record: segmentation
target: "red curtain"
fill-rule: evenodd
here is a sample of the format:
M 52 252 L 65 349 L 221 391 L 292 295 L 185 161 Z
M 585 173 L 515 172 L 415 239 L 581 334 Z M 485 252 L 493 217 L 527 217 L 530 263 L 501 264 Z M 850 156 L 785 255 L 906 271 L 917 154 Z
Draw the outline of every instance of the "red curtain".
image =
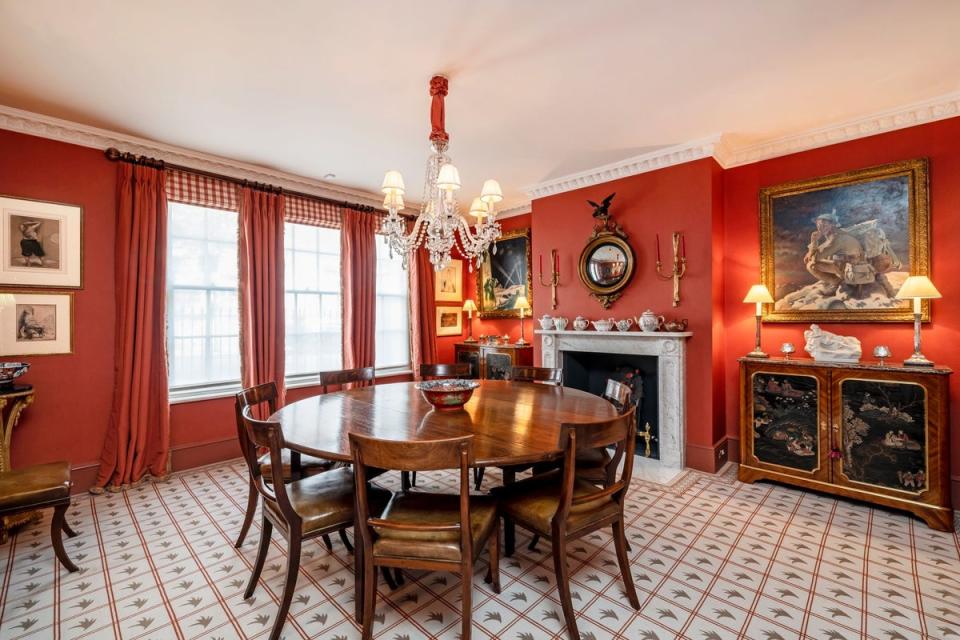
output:
M 240 199 L 239 250 L 241 361 L 242 384 L 245 388 L 272 381 L 277 384 L 279 404 L 283 404 L 285 392 L 284 381 L 284 359 L 285 355 L 284 332 L 284 195 L 243 187 Z
M 375 362 L 376 267 L 376 230 L 379 222 L 377 216 L 351 209 L 344 208 L 342 212 L 341 241 L 341 258 L 343 366 L 347 369 L 373 366 Z
M 435 278 L 435 271 L 429 259 L 429 252 L 423 247 L 414 252 L 409 266 L 411 299 L 411 324 L 410 322 L 412 363 L 415 378 L 419 377 L 420 363 L 436 363 L 438 359 L 436 343 L 436 312 L 434 284 Z
M 103 487 L 109 483 L 116 488 L 138 481 L 147 473 L 161 477 L 167 474 L 169 450 L 169 414 L 165 324 L 165 303 L 167 212 L 164 170 L 121 162 L 118 166 L 118 198 L 115 266 L 116 300 L 115 380 L 112 413 L 95 487 Z

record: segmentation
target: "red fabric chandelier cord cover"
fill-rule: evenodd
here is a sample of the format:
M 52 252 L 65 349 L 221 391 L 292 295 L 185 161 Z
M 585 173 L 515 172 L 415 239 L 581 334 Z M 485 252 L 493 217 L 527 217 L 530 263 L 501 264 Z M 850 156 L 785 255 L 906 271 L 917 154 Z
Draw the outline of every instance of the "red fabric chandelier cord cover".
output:
M 432 96 L 431 107 L 431 130 L 430 140 L 435 142 L 440 141 L 445 143 L 449 141 L 449 136 L 445 129 L 445 103 L 444 99 L 448 92 L 448 79 L 442 76 L 433 76 L 430 82 L 430 95 Z
M 116 229 L 116 315 L 115 374 L 113 406 L 95 487 L 103 487 L 109 483 L 116 488 L 139 481 L 147 473 L 160 477 L 167 474 L 170 438 L 165 325 L 167 214 L 165 173 L 162 169 L 122 162 L 118 166 L 118 203 Z
M 279 405 L 283 404 L 285 393 L 284 377 L 285 365 L 284 321 L 284 213 L 285 203 L 283 195 L 243 186 L 240 196 L 239 267 L 241 367 L 242 384 L 245 388 L 273 381 L 277 384 Z
M 376 261 L 376 232 L 379 222 L 378 217 L 344 207 L 342 211 L 341 244 L 341 270 L 343 365 L 345 369 L 368 367 L 375 365 Z

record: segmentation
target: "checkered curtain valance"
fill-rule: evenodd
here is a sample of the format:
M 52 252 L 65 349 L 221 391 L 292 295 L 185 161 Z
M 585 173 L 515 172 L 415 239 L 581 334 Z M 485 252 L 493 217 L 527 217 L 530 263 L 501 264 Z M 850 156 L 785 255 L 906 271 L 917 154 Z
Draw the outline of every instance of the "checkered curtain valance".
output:
M 212 177 L 174 169 L 167 169 L 166 192 L 168 200 L 200 206 L 237 211 L 239 206 L 237 185 L 227 181 Z
M 341 228 L 341 206 L 328 202 L 290 195 L 285 198 L 285 221 L 289 222 L 329 228 Z

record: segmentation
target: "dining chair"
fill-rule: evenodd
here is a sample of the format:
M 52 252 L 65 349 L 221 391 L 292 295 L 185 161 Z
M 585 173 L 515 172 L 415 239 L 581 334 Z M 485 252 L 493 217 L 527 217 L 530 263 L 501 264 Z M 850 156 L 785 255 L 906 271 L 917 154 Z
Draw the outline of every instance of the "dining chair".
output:
M 558 386 L 562 386 L 562 369 L 558 368 L 527 366 L 513 366 L 510 375 L 510 380 L 518 382 L 536 382 Z
M 509 376 L 510 381 L 519 382 L 541 383 L 552 386 L 562 386 L 562 369 L 556 368 L 528 366 L 513 366 Z M 485 473 L 487 467 L 475 467 L 474 472 L 474 489 L 480 491 Z M 531 466 L 530 465 L 516 466 L 506 471 L 506 478 L 511 479 L 519 472 Z
M 349 467 L 336 467 L 321 473 L 286 483 L 282 472 L 284 443 L 280 423 L 257 420 L 251 416 L 252 406 L 242 409 L 241 416 L 249 439 L 255 446 L 267 449 L 270 461 L 271 478 L 267 480 L 258 464 L 253 467 L 255 486 L 263 501 L 261 536 L 257 555 L 244 596 L 245 601 L 253 595 L 264 566 L 274 528 L 278 530 L 287 541 L 287 564 L 285 585 L 269 640 L 277 640 L 283 628 L 296 585 L 299 569 L 302 542 L 334 532 L 342 532 L 355 524 L 355 490 L 354 470 Z M 369 512 L 378 513 L 389 501 L 392 493 L 378 487 L 364 488 Z
M 472 376 L 472 367 L 470 363 L 430 363 L 426 364 L 421 364 L 419 370 L 420 377 L 425 380 L 436 379 L 468 378 Z M 417 477 L 416 471 L 401 472 L 401 486 L 403 491 L 408 491 L 411 487 L 416 485 Z
M 470 363 L 437 363 L 435 364 L 421 364 L 419 371 L 420 377 L 424 379 L 469 378 L 472 374 L 472 367 Z
M 614 482 L 616 469 L 616 465 L 610 466 L 611 457 L 606 447 L 596 449 L 577 451 L 577 477 L 605 487 L 609 486 Z M 603 396 L 617 409 L 618 413 L 623 414 L 631 405 L 632 390 L 628 385 L 608 378 Z M 529 543 L 527 548 L 532 551 L 536 549 L 540 536 L 534 534 Z M 632 550 L 628 540 L 626 544 L 628 551 Z
M 53 548 L 58 561 L 70 572 L 78 572 L 78 568 L 68 556 L 63 545 L 62 534 L 66 533 L 71 538 L 77 535 L 66 522 L 66 512 L 70 505 L 71 471 L 68 461 L 40 464 L 0 473 L 0 517 L 9 516 L 31 511 L 52 507 L 54 511 L 51 523 L 51 536 Z
M 531 532 L 551 539 L 556 580 L 568 634 L 572 640 L 580 639 L 571 598 L 567 560 L 567 544 L 610 525 L 612 529 L 618 563 L 628 601 L 636 611 L 640 606 L 630 569 L 624 527 L 624 500 L 630 485 L 636 436 L 635 408 L 630 407 L 627 412 L 613 419 L 591 423 L 562 424 L 559 445 L 564 451 L 563 468 L 528 478 L 494 491 L 500 498 L 500 512 L 505 521 L 515 524 Z M 605 448 L 613 445 L 616 450 L 609 463 L 615 471 L 623 459 L 623 468 L 619 478 L 603 489 L 577 475 L 577 454 L 590 449 Z M 512 541 L 508 538 L 504 554 L 510 556 L 514 552 Z
M 235 543 L 236 549 L 241 547 L 250 528 L 259 500 L 259 493 L 256 488 L 254 469 L 259 469 L 261 475 L 271 481 L 273 476 L 269 454 L 261 454 L 249 439 L 242 416 L 243 410 L 248 407 L 257 408 L 263 418 L 276 412 L 278 395 L 275 383 L 269 382 L 243 390 L 235 396 L 235 414 L 237 426 L 237 435 L 243 457 L 247 465 L 249 485 L 246 510 L 243 523 Z M 285 449 L 282 458 L 282 476 L 287 482 L 328 469 L 332 466 L 332 462 Z M 333 548 L 328 535 L 323 539 L 329 549 Z M 344 538 L 345 545 L 349 546 L 349 542 Z
M 366 386 L 375 384 L 375 367 L 365 367 L 352 369 L 327 371 L 318 373 L 320 385 L 324 394 L 328 393 L 330 386 L 341 386 L 352 383 L 358 386 Z
M 490 496 L 470 496 L 469 466 L 474 462 L 473 436 L 427 441 L 394 441 L 371 438 L 350 433 L 350 440 L 355 472 L 359 534 L 357 544 L 358 558 L 362 558 L 362 637 L 366 640 L 372 638 L 376 594 L 377 566 L 400 569 L 443 570 L 461 573 L 462 640 L 470 640 L 471 628 L 473 567 L 484 547 L 489 545 L 489 567 L 485 580 L 491 583 L 494 593 L 500 593 L 499 568 L 499 523 L 496 500 Z M 366 480 L 369 468 L 383 468 L 402 471 L 458 469 L 460 482 L 459 494 L 435 494 L 423 492 L 395 494 L 380 517 L 369 498 Z

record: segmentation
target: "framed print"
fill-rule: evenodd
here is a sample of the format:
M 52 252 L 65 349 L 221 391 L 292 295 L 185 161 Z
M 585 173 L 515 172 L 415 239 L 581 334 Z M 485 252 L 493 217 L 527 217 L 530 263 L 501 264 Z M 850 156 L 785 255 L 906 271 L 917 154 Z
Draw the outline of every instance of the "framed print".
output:
M 436 309 L 436 318 L 437 336 L 453 336 L 462 335 L 462 308 L 455 306 L 438 306 Z
M 435 301 L 461 301 L 463 298 L 463 260 L 451 259 L 450 263 L 444 268 L 435 274 Z
M 53 293 L 10 291 L 2 295 L 14 298 L 11 303 L 0 305 L 0 356 L 22 356 L 73 353 L 73 293 Z
M 480 318 L 519 318 L 519 311 L 513 308 L 516 298 L 521 295 L 525 295 L 532 306 L 533 301 L 531 281 L 531 253 L 530 228 L 503 233 L 494 243 L 496 253 L 492 249 L 484 254 L 477 278 L 477 298 Z
M 908 275 L 929 275 L 930 260 L 929 239 L 928 170 L 927 159 L 917 159 L 760 189 L 761 241 L 761 279 L 775 298 L 763 317 L 767 322 L 825 322 L 912 321 L 911 300 L 897 300 L 895 295 Z M 930 301 L 923 300 L 923 320 L 929 320 Z
M 0 285 L 9 286 L 80 288 L 82 284 L 82 210 L 80 206 L 4 196 L 0 196 Z

